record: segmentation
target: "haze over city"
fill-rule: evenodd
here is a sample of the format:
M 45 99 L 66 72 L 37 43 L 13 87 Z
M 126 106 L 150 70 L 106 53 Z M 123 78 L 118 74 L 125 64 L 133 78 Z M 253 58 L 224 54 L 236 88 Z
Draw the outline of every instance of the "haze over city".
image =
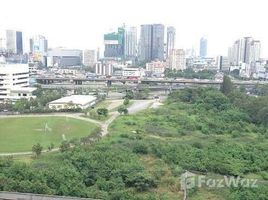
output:
M 192 0 L 187 0 L 176 1 L 172 0 L 160 1 L 127 1 L 121 0 L 107 1 L 103 0 L 93 1 L 79 0 L 75 1 L 29 0 L 25 1 L 13 0 L 0 2 L 2 9 L 0 14 L 1 34 L 7 29 L 21 30 L 25 35 L 29 37 L 36 34 L 41 34 L 46 36 L 49 42 L 49 47 L 63 46 L 68 48 L 91 49 L 103 46 L 103 34 L 108 31 L 115 29 L 124 23 L 128 26 L 137 26 L 139 29 L 140 24 L 155 23 L 161 23 L 167 26 L 172 24 L 176 29 L 176 48 L 195 48 L 198 52 L 199 40 L 204 35 L 208 40 L 208 56 L 227 55 L 229 46 L 231 46 L 236 39 L 246 36 L 250 36 L 261 41 L 262 45 L 261 57 L 268 57 L 268 31 L 263 21 L 266 17 L 266 0 L 260 0 L 214 1 L 206 0 L 202 1 Z

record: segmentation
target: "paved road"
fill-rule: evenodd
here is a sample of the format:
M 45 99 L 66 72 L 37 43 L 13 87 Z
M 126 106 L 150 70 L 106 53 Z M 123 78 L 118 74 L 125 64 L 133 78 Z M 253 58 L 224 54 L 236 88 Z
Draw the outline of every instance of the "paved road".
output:
M 87 121 L 101 126 L 102 132 L 101 130 L 101 135 L 102 137 L 108 134 L 108 128 L 111 123 L 120 115 L 118 112 L 112 112 L 110 118 L 104 122 L 102 122 L 95 120 L 83 117 L 81 117 L 81 113 L 72 113 L 74 114 L 66 113 L 60 113 L 42 114 L 38 114 L 18 115 L 14 115 L 0 116 L 0 120 L 2 118 L 9 118 L 28 117 L 53 117 L 57 116 L 62 117 L 68 117 L 81 120 Z M 134 114 L 145 109 L 149 108 L 155 101 L 156 100 L 134 100 L 133 104 L 128 108 L 129 112 L 129 114 Z M 0 156 L 11 156 L 26 155 L 30 155 L 33 153 L 31 152 L 18 152 L 14 153 L 0 153 Z M 52 152 L 59 151 L 59 148 L 56 148 L 52 150 Z M 43 153 L 47 152 L 47 150 L 44 150 Z

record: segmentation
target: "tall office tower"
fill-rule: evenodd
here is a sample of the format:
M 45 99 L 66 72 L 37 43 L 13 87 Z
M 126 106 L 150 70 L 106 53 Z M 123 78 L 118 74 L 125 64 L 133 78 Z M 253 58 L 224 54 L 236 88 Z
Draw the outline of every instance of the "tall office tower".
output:
M 7 30 L 6 33 L 6 47 L 8 52 L 15 54 L 23 54 L 23 43 L 22 32 L 18 31 L 11 30 Z
M 46 38 L 44 36 L 40 35 L 37 35 L 30 38 L 30 60 L 33 62 L 40 62 L 46 65 L 46 60 L 48 48 L 48 42 Z
M 105 46 L 104 57 L 111 58 L 123 58 L 124 54 L 125 32 L 125 28 L 123 27 L 119 27 L 117 32 L 108 33 L 104 35 L 104 42 Z
M 260 41 L 256 40 L 253 40 L 250 44 L 250 51 L 249 60 L 249 64 L 253 62 L 255 62 L 260 61 L 261 45 Z
M 235 66 L 239 64 L 240 58 L 240 40 L 236 40 L 233 45 L 233 46 L 229 48 L 228 55 L 228 57 L 230 65 Z
M 137 50 L 137 28 L 135 27 L 127 27 L 125 31 L 125 47 L 124 52 L 126 60 L 127 59 L 132 59 L 132 60 L 136 58 Z
M 83 55 L 83 64 L 86 66 L 94 66 L 96 62 L 96 59 L 95 50 L 84 50 Z
M 239 61 L 243 63 L 249 63 L 250 49 L 250 45 L 253 40 L 251 37 L 245 37 L 241 39 L 240 38 L 239 51 Z
M 252 40 L 254 39 L 251 37 L 245 37 L 241 39 L 235 41 L 233 45 L 229 50 L 229 56 L 228 54 L 229 60 L 231 65 L 239 65 L 242 63 L 250 64 L 253 62 L 259 61 L 260 59 L 261 44 L 260 41 L 256 40 Z
M 153 24 L 152 27 L 152 60 L 156 60 L 156 59 L 161 61 L 164 60 L 164 35 L 165 29 L 164 25 L 160 24 Z
M 143 61 L 162 60 L 164 59 L 164 25 L 160 24 L 154 24 L 152 25 L 141 25 L 140 45 L 140 60 Z
M 152 59 L 152 25 L 141 25 L 140 39 L 139 44 L 139 59 L 142 61 L 151 61 Z
M 30 38 L 30 52 L 35 53 L 35 52 L 39 52 L 45 54 L 43 53 L 47 53 L 48 47 L 48 42 L 46 38 L 43 36 L 41 35 L 37 35 Z
M 172 49 L 170 53 L 169 60 L 169 67 L 170 69 L 181 70 L 185 70 L 186 68 L 186 62 L 185 51 L 182 49 Z
M 166 54 L 166 58 L 169 58 L 170 55 L 173 48 L 174 50 L 175 46 L 175 41 L 176 31 L 174 27 L 170 26 L 168 27 L 167 28 L 167 45 Z
M 207 55 L 207 39 L 203 37 L 200 39 L 200 53 L 199 54 L 201 58 L 205 58 Z

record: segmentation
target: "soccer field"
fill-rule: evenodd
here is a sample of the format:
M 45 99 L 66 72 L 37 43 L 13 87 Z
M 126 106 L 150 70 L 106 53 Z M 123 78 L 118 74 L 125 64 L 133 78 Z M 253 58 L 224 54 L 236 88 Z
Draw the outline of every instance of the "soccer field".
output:
M 24 118 L 8 118 L 0 119 L 0 153 L 7 153 L 31 151 L 32 146 L 35 144 L 40 143 L 45 150 L 52 142 L 55 146 L 55 148 L 58 147 L 63 140 L 69 140 L 75 138 L 80 138 L 84 136 L 90 135 L 95 128 L 98 126 L 86 121 L 64 117 L 26 117 Z

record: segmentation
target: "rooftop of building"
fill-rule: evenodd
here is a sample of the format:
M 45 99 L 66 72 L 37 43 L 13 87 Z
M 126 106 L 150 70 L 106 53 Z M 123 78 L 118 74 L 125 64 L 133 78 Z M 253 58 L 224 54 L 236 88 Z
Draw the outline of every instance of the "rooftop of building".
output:
M 66 104 L 71 103 L 79 105 L 85 105 L 91 102 L 96 100 L 97 98 L 95 96 L 91 95 L 70 95 L 72 96 L 67 96 L 53 101 L 49 103 L 52 104 Z

